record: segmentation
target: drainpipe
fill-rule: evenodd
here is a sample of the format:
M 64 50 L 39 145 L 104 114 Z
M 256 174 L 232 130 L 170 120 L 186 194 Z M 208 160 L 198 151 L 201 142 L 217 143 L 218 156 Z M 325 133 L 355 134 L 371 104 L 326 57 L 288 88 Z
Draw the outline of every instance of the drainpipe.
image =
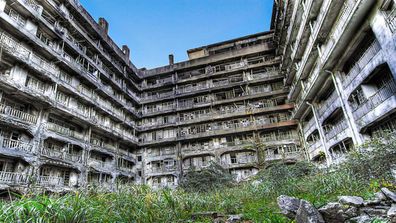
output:
M 311 103 L 307 102 L 305 103 L 310 106 L 312 110 L 314 117 L 317 128 L 318 129 L 321 142 L 324 149 L 325 154 L 326 158 L 327 166 L 331 166 L 330 165 L 332 162 L 332 158 L 330 154 L 329 153 L 326 143 L 325 135 L 322 128 L 316 113 L 316 109 L 315 108 Z
M 341 88 L 338 83 L 336 77 L 334 73 L 328 70 L 325 70 L 325 72 L 331 75 L 333 82 L 335 86 L 336 91 L 341 102 L 341 106 L 346 119 L 349 127 L 352 132 L 352 138 L 355 144 L 359 144 L 363 143 L 360 137 L 356 126 L 353 120 L 355 120 L 350 112 L 348 112 L 347 106 L 344 101 L 341 91 Z

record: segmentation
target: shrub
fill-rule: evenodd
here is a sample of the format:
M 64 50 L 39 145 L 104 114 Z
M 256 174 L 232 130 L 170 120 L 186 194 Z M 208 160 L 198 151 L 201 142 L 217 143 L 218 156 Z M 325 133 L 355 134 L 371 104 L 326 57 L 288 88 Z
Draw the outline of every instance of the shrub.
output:
M 284 186 L 288 181 L 297 180 L 305 176 L 313 174 L 317 170 L 315 166 L 308 162 L 298 162 L 292 165 L 288 165 L 284 163 L 277 163 L 273 165 L 266 169 L 260 171 L 257 176 L 257 179 L 264 182 L 273 189 L 275 189 Z
M 340 165 L 339 169 L 343 169 L 347 170 L 357 178 L 366 182 L 370 182 L 374 179 L 378 179 L 387 182 L 391 182 L 395 183 L 392 173 L 392 168 L 395 169 L 396 167 L 396 136 L 393 134 L 388 134 L 384 137 L 375 139 L 364 144 L 358 149 L 360 151 L 350 153 L 347 160 L 344 164 Z
M 200 170 L 190 169 L 183 177 L 180 182 L 179 186 L 185 190 L 191 192 L 205 192 L 213 190 L 219 188 L 233 185 L 233 176 L 225 169 L 218 164 L 213 162 L 207 168 Z

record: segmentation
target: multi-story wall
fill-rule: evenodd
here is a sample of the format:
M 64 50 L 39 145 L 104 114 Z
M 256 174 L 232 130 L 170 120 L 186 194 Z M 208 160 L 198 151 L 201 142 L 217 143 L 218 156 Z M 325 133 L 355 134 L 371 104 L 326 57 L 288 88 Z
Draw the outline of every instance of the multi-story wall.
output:
M 275 57 L 275 46 L 273 42 L 273 32 L 266 32 L 194 49 L 188 51 L 189 61 L 173 64 L 173 55 L 170 56 L 170 65 L 150 70 L 144 71 L 143 76 L 141 100 L 142 108 L 142 118 L 140 122 L 140 132 L 139 136 L 144 153 L 143 162 L 146 183 L 154 186 L 175 185 L 182 174 L 192 168 L 199 169 L 208 166 L 211 161 L 216 162 L 228 169 L 240 180 L 244 179 L 257 172 L 260 162 L 260 158 L 267 162 L 283 159 L 288 160 L 295 160 L 299 158 L 299 146 L 297 134 L 297 122 L 291 120 L 291 111 L 294 107 L 286 99 L 288 91 L 283 84 L 283 76 L 278 72 L 280 57 Z M 263 156 L 258 155 L 261 148 Z
M 277 40 L 280 44 L 278 54 L 283 56 L 281 64 L 281 72 L 286 75 L 285 82 L 286 86 L 290 86 L 289 100 L 296 105 L 291 118 L 299 120 L 299 128 L 307 157 L 310 160 L 327 165 L 340 162 L 348 151 L 357 149 L 360 144 L 374 136 L 379 136 L 388 131 L 395 131 L 396 91 L 396 10 L 395 1 L 348 0 L 344 1 L 326 0 L 321 1 L 309 0 L 280 1 L 274 8 L 277 16 L 273 23 Z
M 271 31 L 256 34 L 189 50 L 187 61 L 175 63 L 171 54 L 168 66 L 148 70 L 136 68 L 130 61 L 130 53 L 127 46 L 118 47 L 108 35 L 109 24 L 102 17 L 97 23 L 76 0 L 0 0 L 0 189 L 31 187 L 57 191 L 91 187 L 113 190 L 126 183 L 146 183 L 154 187 L 175 186 L 183 174 L 193 169 L 200 170 L 214 161 L 227 169 L 240 181 L 276 161 L 293 162 L 304 158 L 325 165 L 341 162 L 346 153 L 368 139 L 396 129 L 396 74 L 396 25 L 394 0 L 321 0 L 293 0 L 275 1 L 271 27 Z
M 26 186 L 45 188 L 51 190 L 67 190 L 90 186 L 97 186 L 113 190 L 118 182 L 140 181 L 136 170 L 137 127 L 139 100 L 137 96 L 139 79 L 136 68 L 129 62 L 129 51 L 127 47 L 118 48 L 107 35 L 108 24 L 102 18 L 98 24 L 91 17 L 76 1 L 46 1 L 20 0 L 14 1 L 0 0 L 0 185 L 21 187 Z

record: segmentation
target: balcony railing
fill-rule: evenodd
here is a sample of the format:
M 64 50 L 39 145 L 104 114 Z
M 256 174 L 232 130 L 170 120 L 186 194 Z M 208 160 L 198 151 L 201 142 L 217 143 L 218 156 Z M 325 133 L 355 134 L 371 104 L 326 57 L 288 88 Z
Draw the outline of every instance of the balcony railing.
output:
M 290 132 L 285 132 L 273 133 L 265 135 L 264 134 L 261 138 L 262 141 L 267 142 L 283 140 L 294 140 L 298 139 L 298 135 L 294 132 L 288 131 Z
M 142 84 L 142 87 L 151 88 L 167 84 L 173 83 L 173 77 L 167 77 L 169 78 L 159 79 L 154 82 L 156 83 L 152 83 Z
M 26 112 L 21 111 L 11 107 L 4 104 L 0 104 L 0 113 L 3 114 L 8 115 L 21 120 L 25 121 L 29 123 L 34 124 L 37 122 L 37 116 L 30 114 Z
M 132 168 L 122 167 L 118 167 L 119 170 L 126 172 L 132 173 L 133 171 L 133 169 Z
M 89 158 L 88 161 L 89 165 L 92 166 L 100 168 L 105 168 L 109 169 L 112 168 L 112 164 L 111 162 L 101 161 L 103 160 L 98 160 L 93 158 Z
M 0 182 L 4 184 L 14 185 L 18 185 L 25 184 L 29 183 L 29 176 L 25 174 L 21 173 L 13 172 L 8 172 L 0 171 Z
M 18 151 L 22 151 L 30 153 L 33 151 L 33 147 L 32 143 L 28 142 L 26 142 L 18 140 L 6 139 L 5 138 L 1 140 L 0 141 L 2 144 L 0 145 L 4 148 Z
M 64 160 L 74 162 L 78 162 L 79 164 L 82 160 L 81 153 L 80 155 L 76 154 L 72 154 L 56 150 L 48 148 L 41 148 L 41 154 L 49 157 L 58 158 Z
M 270 119 L 262 120 L 250 121 L 242 123 L 241 122 L 229 124 L 218 124 L 210 126 L 205 132 L 187 133 L 187 129 L 183 129 L 180 133 L 180 138 L 199 137 L 207 136 L 219 133 L 221 133 L 229 131 L 235 131 L 236 129 L 240 130 L 241 129 L 258 128 L 262 128 L 267 126 L 268 125 L 274 125 L 279 123 L 286 122 L 290 117 L 286 116 L 284 117 L 277 117 L 277 119 L 271 121 Z
M 313 116 L 309 121 L 305 123 L 303 128 L 304 132 L 304 134 L 309 134 L 312 129 L 315 128 L 316 124 L 315 118 Z
M 338 107 L 339 105 L 336 100 L 340 99 L 339 98 L 337 92 L 334 90 L 330 97 L 325 100 L 321 105 L 318 110 L 318 113 L 320 117 L 325 118 L 327 118 L 322 116 L 327 112 L 330 112 L 334 110 L 334 108 Z
M 343 119 L 343 120 L 333 125 L 324 126 L 325 130 L 325 135 L 327 140 L 330 140 L 348 128 L 348 125 L 345 119 Z
M 319 34 L 320 28 L 322 25 L 326 17 L 328 11 L 330 7 L 332 1 L 330 0 L 324 0 L 320 9 L 320 11 L 318 14 L 318 16 L 313 24 L 310 23 L 311 30 L 311 34 L 310 36 L 302 58 L 300 67 L 305 67 L 305 66 L 310 58 L 311 52 L 312 52 Z M 296 74 L 298 80 L 300 78 L 304 69 L 298 69 Z
M 209 167 L 210 166 L 210 162 L 206 161 L 198 164 L 183 164 L 183 169 L 186 170 L 190 170 L 188 169 L 193 168 L 197 170 Z
M 252 74 L 251 76 L 253 80 L 263 79 L 273 77 L 279 75 L 279 73 L 277 69 L 270 69 L 265 72 Z
M 81 133 L 79 133 L 66 127 L 61 126 L 54 123 L 47 123 L 47 129 L 53 131 L 62 135 L 69 136 L 80 140 L 84 140 L 84 135 Z
M 33 53 L 14 39 L 3 32 L 4 33 L 0 33 L 0 45 L 4 47 L 3 49 L 9 51 L 16 56 L 23 57 L 23 59 L 28 60 L 33 64 L 39 68 L 44 70 L 59 80 L 61 70 L 53 64 L 46 61 L 40 57 Z M 98 103 L 100 107 L 106 108 L 108 112 L 116 116 L 121 119 L 125 118 L 120 112 L 116 113 L 113 112 L 113 106 L 103 99 L 99 97 L 91 91 L 82 88 L 77 88 L 77 91 L 94 100 Z M 42 94 L 46 93 L 47 86 L 39 80 L 31 77 L 32 80 L 28 82 L 27 87 L 33 90 L 37 91 Z M 86 70 L 83 65 L 79 64 L 73 60 L 78 66 L 78 69 Z M 117 100 L 119 100 L 116 96 L 112 96 Z M 94 81 L 98 82 L 97 81 L 94 76 Z M 87 71 L 85 71 L 92 75 L 95 75 L 90 73 Z M 71 87 L 75 88 L 74 86 Z
M 317 151 L 321 146 L 322 145 L 320 140 L 317 140 L 313 142 L 307 142 L 308 144 L 308 151 L 311 156 L 314 156 L 318 154 L 319 152 Z
M 390 81 L 381 88 L 373 95 L 370 97 L 364 102 L 358 106 L 354 108 L 353 114 L 356 120 L 360 120 L 364 115 L 368 113 L 374 109 L 389 98 L 396 95 L 396 84 L 394 81 Z
M 42 6 L 38 4 L 37 3 L 36 1 L 32 0 L 23 0 L 24 3 L 35 11 L 39 13 L 42 11 Z
M 268 154 L 265 156 L 265 160 L 267 161 L 271 161 L 285 159 L 298 159 L 301 155 L 301 153 L 299 152 L 285 152 L 287 153 L 273 154 Z
M 385 17 L 386 22 L 388 25 L 391 31 L 394 33 L 396 32 L 396 7 L 394 6 L 393 5 L 393 9 L 388 12 L 386 12 Z
M 359 76 L 360 73 L 363 69 L 377 53 L 381 50 L 381 46 L 377 40 L 375 40 L 372 44 L 366 51 L 357 61 L 353 66 L 351 70 L 347 74 L 343 76 L 343 85 L 345 88 L 349 86 L 355 78 Z
M 256 156 L 247 156 L 249 157 L 237 158 L 236 160 L 230 161 L 232 160 L 223 161 L 222 164 L 223 166 L 228 168 L 238 166 L 252 164 L 256 164 L 257 162 L 258 161 Z
M 148 168 L 147 172 L 150 173 L 154 174 L 159 173 L 163 173 L 176 171 L 177 167 L 176 165 L 168 166 L 164 165 L 160 167 Z
M 37 182 L 40 186 L 49 187 L 64 187 L 65 185 L 64 179 L 60 177 L 52 176 L 39 176 Z
M 26 19 L 23 17 L 17 12 L 8 6 L 6 5 L 4 12 L 18 24 L 19 26 L 24 27 L 26 23 Z

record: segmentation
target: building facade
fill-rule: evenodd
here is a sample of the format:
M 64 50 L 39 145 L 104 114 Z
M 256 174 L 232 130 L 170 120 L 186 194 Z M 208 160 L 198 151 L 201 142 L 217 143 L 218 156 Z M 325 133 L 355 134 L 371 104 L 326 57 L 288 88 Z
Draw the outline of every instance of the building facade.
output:
M 303 159 L 314 161 L 319 165 L 328 165 L 341 162 L 346 153 L 370 138 L 395 129 L 396 85 L 396 36 L 395 3 L 391 0 L 358 0 L 336 1 L 293 0 L 275 1 L 272 20 L 271 31 L 256 34 L 189 50 L 187 61 L 174 63 L 173 55 L 169 55 L 169 65 L 153 69 L 137 69 L 130 61 L 130 52 L 127 46 L 118 47 L 108 35 L 109 24 L 102 17 L 97 23 L 76 0 L 0 0 L 0 190 L 11 188 L 35 188 L 54 191 L 60 191 L 91 187 L 107 190 L 115 190 L 126 183 L 144 183 L 156 187 L 174 187 L 186 171 L 203 169 L 212 162 L 216 162 L 234 174 L 237 180 L 243 180 L 276 161 L 293 162 Z
M 282 55 L 280 70 L 286 76 L 285 85 L 290 87 L 288 99 L 296 105 L 291 118 L 299 121 L 299 130 L 301 134 L 301 139 L 307 159 L 322 165 L 328 165 L 341 162 L 349 151 L 357 149 L 357 145 L 361 144 L 372 137 L 381 136 L 386 132 L 394 132 L 396 128 L 395 110 L 396 106 L 396 21 L 395 17 L 396 13 L 395 1 L 390 0 L 378 1 L 356 0 L 337 1 L 325 0 L 321 1 L 309 0 L 300 1 L 278 1 L 275 7 L 276 21 L 272 22 L 278 44 L 278 54 Z
M 144 173 L 147 183 L 155 187 L 175 185 L 184 172 L 194 169 L 198 170 L 208 166 L 211 161 L 218 163 L 236 176 L 237 180 L 242 180 L 256 173 L 261 164 L 280 160 L 295 161 L 302 158 L 297 133 L 297 122 L 291 119 L 291 113 L 293 106 L 287 99 L 288 90 L 283 85 L 284 76 L 278 72 L 280 57 L 275 55 L 275 46 L 273 42 L 274 32 L 266 32 L 194 49 L 188 51 L 189 61 L 174 64 L 171 54 L 169 66 L 144 71 L 141 96 L 142 114 L 139 137 L 141 149 L 144 153 Z

